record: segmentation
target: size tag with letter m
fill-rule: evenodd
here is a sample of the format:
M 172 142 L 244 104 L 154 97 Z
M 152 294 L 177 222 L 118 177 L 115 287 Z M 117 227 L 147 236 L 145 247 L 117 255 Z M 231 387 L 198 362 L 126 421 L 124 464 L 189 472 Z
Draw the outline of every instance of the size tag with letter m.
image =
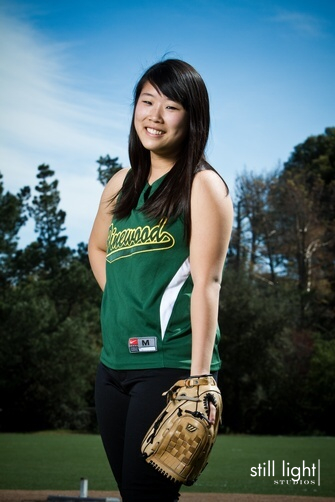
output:
M 130 354 L 131 353 L 152 352 L 157 352 L 157 338 L 155 337 L 140 337 L 136 338 L 130 338 L 128 342 L 128 346 Z

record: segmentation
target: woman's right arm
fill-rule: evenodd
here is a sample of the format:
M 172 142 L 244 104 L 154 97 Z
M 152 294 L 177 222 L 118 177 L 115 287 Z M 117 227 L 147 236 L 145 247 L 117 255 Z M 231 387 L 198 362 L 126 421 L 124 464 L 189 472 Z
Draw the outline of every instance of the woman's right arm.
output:
M 116 202 L 110 203 L 111 199 L 119 192 L 129 169 L 122 169 L 112 177 L 105 187 L 101 197 L 97 214 L 94 221 L 88 244 L 88 252 L 90 264 L 94 275 L 101 289 L 104 290 L 106 279 L 106 248 L 109 228 L 111 223 L 113 208 Z

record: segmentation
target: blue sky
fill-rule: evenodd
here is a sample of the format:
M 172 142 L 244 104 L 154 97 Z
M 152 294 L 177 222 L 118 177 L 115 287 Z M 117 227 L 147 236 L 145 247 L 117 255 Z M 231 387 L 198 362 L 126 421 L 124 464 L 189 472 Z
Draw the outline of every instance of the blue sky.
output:
M 74 247 L 81 241 L 87 242 L 102 188 L 97 180 L 96 161 L 102 154 L 117 157 L 124 166 L 128 166 L 127 145 L 133 88 L 142 71 L 166 54 L 189 61 L 202 74 L 210 93 L 212 124 L 207 153 L 210 162 L 224 177 L 233 191 L 235 177 L 245 169 L 258 173 L 269 171 L 287 160 L 294 147 L 310 135 L 322 133 L 327 126 L 335 126 L 335 3 L 331 0 L 235 0 L 160 0 L 123 1 L 109 0 L 0 0 L 0 89 L 0 157 L 5 189 L 15 193 L 23 185 L 36 186 L 37 165 L 47 163 L 55 171 L 61 195 L 61 208 L 67 212 L 66 233 L 69 245 Z M 29 242 L 33 237 L 31 225 L 22 232 L 22 242 Z

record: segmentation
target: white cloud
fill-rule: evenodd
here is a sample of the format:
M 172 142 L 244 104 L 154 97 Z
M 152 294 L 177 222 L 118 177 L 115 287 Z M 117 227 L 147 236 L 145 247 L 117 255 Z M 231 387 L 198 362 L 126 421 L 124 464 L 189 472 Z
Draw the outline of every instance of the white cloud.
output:
M 123 164 L 127 164 L 127 138 L 130 112 L 127 103 L 123 106 L 111 102 L 109 97 L 101 97 L 85 90 L 83 82 L 70 73 L 69 66 L 71 47 L 65 44 L 57 44 L 45 39 L 22 20 L 0 13 L 1 60 L 0 75 L 1 86 L 0 151 L 1 165 L 0 169 L 4 176 L 5 189 L 15 192 L 23 185 L 36 186 L 37 165 L 47 163 L 56 172 L 55 177 L 60 180 L 61 208 L 67 212 L 66 226 L 70 244 L 74 245 L 81 240 L 87 241 L 87 228 L 81 233 L 85 221 L 92 221 L 98 200 L 97 195 L 103 188 L 96 181 L 96 159 L 108 153 L 113 157 L 118 156 Z
M 324 36 L 325 32 L 325 23 L 319 18 L 315 16 L 302 12 L 296 12 L 284 10 L 280 10 L 275 16 L 271 17 L 271 20 L 279 24 L 300 35 L 314 38 Z

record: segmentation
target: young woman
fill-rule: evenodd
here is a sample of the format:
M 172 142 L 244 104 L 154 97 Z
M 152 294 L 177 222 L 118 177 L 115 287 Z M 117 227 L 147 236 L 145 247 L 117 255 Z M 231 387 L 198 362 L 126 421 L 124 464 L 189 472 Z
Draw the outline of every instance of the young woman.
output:
M 131 168 L 119 171 L 105 187 L 89 241 L 89 254 L 92 270 L 103 292 L 101 315 L 103 345 L 96 383 L 96 406 L 99 428 L 109 462 L 124 502 L 170 502 L 178 500 L 180 486 L 159 473 L 142 458 L 140 448 L 145 433 L 166 404 L 162 394 L 178 380 L 195 375 L 216 374 L 220 367 L 218 345 L 220 336 L 217 323 L 220 283 L 231 232 L 233 216 L 232 204 L 225 182 L 206 161 L 204 153 L 208 137 L 210 120 L 208 92 L 202 78 L 192 66 L 180 60 L 170 59 L 154 65 L 146 71 L 136 86 L 134 94 L 134 109 L 129 138 L 129 155 Z M 214 423 L 215 407 L 211 406 L 208 419 Z

